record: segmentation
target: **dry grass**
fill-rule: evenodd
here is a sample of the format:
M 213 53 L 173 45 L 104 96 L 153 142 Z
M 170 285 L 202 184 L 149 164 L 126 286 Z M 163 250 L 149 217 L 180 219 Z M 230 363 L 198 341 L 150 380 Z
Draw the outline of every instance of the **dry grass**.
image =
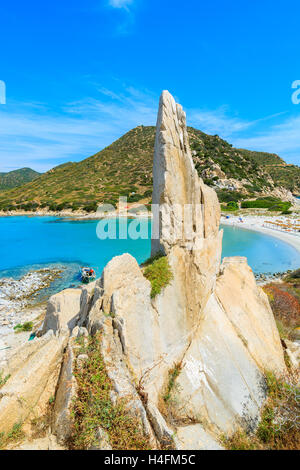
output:
M 243 431 L 239 431 L 229 438 L 223 437 L 223 442 L 227 449 L 232 450 L 299 450 L 300 446 L 300 390 L 296 380 L 289 378 L 288 380 L 276 378 L 273 373 L 266 373 L 266 377 L 268 389 L 268 399 L 262 411 L 259 425 L 255 433 L 251 435 L 247 434 Z
M 78 395 L 73 408 L 74 430 L 70 444 L 70 449 L 86 449 L 97 445 L 97 440 L 96 435 L 98 428 L 102 429 L 108 434 L 110 443 L 114 450 L 145 450 L 150 449 L 149 442 L 144 436 L 138 421 L 127 409 L 125 400 L 120 400 L 115 404 L 112 403 L 110 394 L 112 390 L 112 384 L 107 374 L 104 362 L 100 352 L 101 333 L 89 339 L 88 348 L 81 348 L 80 353 L 87 353 L 88 359 L 85 363 L 84 367 L 76 370 L 75 374 L 78 386 Z

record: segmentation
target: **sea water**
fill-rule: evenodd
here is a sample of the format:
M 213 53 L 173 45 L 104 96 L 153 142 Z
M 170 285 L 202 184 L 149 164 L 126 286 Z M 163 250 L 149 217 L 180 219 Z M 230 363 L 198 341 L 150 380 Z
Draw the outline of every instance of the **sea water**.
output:
M 112 257 L 126 253 L 131 253 L 140 264 L 150 256 L 150 238 L 133 240 L 129 239 L 100 240 L 96 233 L 98 221 L 94 220 L 73 220 L 54 217 L 40 217 L 18 216 L 16 217 L 0 217 L 0 278 L 7 277 L 19 278 L 29 271 L 45 267 L 63 268 L 63 276 L 53 283 L 49 293 L 56 292 L 66 287 L 73 286 L 79 283 L 79 267 L 84 266 L 93 266 L 99 278 L 104 267 Z M 300 267 L 300 254 L 292 247 L 276 238 L 259 233 L 234 227 L 224 226 L 223 256 L 247 256 L 249 264 L 255 273 L 272 273 L 285 271 L 289 269 L 296 269 Z M 131 223 L 124 220 L 116 223 L 128 226 Z M 149 232 L 151 234 L 151 222 L 147 221 Z

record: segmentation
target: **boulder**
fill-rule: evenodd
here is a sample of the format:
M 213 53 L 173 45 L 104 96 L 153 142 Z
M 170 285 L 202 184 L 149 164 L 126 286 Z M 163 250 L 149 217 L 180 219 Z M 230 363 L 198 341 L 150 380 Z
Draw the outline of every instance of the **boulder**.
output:
M 286 369 L 281 342 L 274 317 L 269 302 L 268 298 L 261 288 L 257 286 L 254 274 L 247 263 L 247 259 L 242 257 L 224 258 L 221 268 L 220 275 L 217 280 L 215 291 L 216 296 L 230 322 L 235 330 L 238 337 L 241 338 L 251 356 L 254 361 L 262 371 L 270 369 L 280 375 L 285 373 Z
M 43 341 L 43 338 L 35 340 L 40 346 L 35 353 L 27 357 L 23 364 L 19 364 L 18 368 L 14 369 L 14 372 L 7 382 L 0 390 L 0 432 L 9 432 L 16 423 L 21 423 L 31 416 L 32 418 L 43 414 L 50 397 L 54 396 L 57 383 L 60 371 L 63 353 L 67 343 L 67 337 L 65 333 L 58 337 L 53 336 L 53 332 L 47 334 L 52 338 L 48 341 Z
M 80 318 L 82 307 L 81 299 L 82 293 L 82 289 L 66 289 L 61 292 L 52 296 L 48 301 L 46 315 L 43 326 L 43 334 L 52 329 L 55 334 L 65 328 L 68 328 L 71 333 L 78 322 Z
M 201 424 L 196 424 L 177 428 L 176 436 L 175 441 L 177 450 L 225 450 L 218 441 L 204 430 Z
M 259 418 L 260 408 L 264 402 L 266 389 L 263 373 L 252 359 L 241 337 L 239 337 L 230 321 L 213 293 L 207 304 L 200 324 L 196 334 L 183 359 L 181 370 L 173 388 L 170 402 L 172 411 L 177 420 L 183 422 L 188 418 L 203 425 L 205 430 L 211 430 L 217 434 L 230 434 L 242 426 L 248 430 L 253 430 L 258 422 Z
M 80 299 L 80 316 L 78 324 L 81 326 L 85 325 L 87 321 L 88 314 L 90 310 L 92 303 L 94 300 L 94 296 L 96 289 L 97 285 L 97 281 L 95 281 L 82 287 L 81 288 L 82 291 Z

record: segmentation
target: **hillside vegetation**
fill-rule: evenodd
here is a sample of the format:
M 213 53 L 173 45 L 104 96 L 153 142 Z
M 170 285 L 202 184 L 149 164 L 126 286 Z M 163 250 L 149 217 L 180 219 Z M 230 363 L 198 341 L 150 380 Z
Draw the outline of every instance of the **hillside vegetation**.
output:
M 152 196 L 152 167 L 155 136 L 155 127 L 138 126 L 100 152 L 78 163 L 68 163 L 58 166 L 23 186 L 0 192 L 0 210 L 20 209 L 25 210 L 33 210 L 40 208 L 59 211 L 65 209 L 95 211 L 98 204 L 105 202 L 116 205 L 120 196 L 128 196 L 128 203 L 140 201 L 149 204 Z M 237 149 L 217 136 L 209 136 L 200 131 L 190 127 L 188 129 L 193 157 L 197 170 L 206 183 L 216 188 L 221 201 L 246 198 L 271 190 L 279 183 L 300 194 L 300 168 L 287 165 L 277 156 L 246 151 Z M 226 189 L 220 182 L 230 178 L 243 182 L 240 192 Z M 289 171 L 293 176 L 287 177 Z M 272 176 L 269 170 L 272 166 Z M 260 160 L 260 155 L 265 156 Z
M 17 187 L 22 185 L 25 183 L 30 182 L 39 176 L 41 174 L 29 168 L 23 168 L 5 173 L 0 173 L 0 191 L 9 189 Z

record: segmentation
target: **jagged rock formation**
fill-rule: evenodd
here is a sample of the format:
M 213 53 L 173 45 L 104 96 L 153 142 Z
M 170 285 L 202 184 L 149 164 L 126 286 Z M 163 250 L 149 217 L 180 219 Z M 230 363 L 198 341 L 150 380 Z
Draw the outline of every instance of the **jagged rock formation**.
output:
M 41 338 L 29 343 L 18 349 L 8 362 L 5 369 L 5 373 L 9 378 L 6 384 L 0 388 L 0 432 L 10 432 L 15 424 L 26 421 L 28 419 L 33 419 L 37 416 L 42 416 L 47 406 L 50 397 L 54 396 L 63 357 L 64 350 L 67 344 L 68 336 L 65 331 L 58 337 L 54 336 L 53 331 L 49 330 L 47 334 Z
M 74 379 L 74 337 L 86 334 L 85 327 L 91 335 L 102 331 L 100 350 L 112 387 L 111 399 L 114 404 L 120 399 L 126 399 L 128 412 L 137 417 L 141 431 L 153 448 L 169 446 L 181 449 L 221 449 L 217 436 L 223 433 L 231 434 L 240 427 L 251 429 L 257 424 L 261 407 L 265 399 L 264 370 L 270 369 L 279 374 L 286 371 L 280 339 L 267 297 L 257 285 L 253 274 L 244 258 L 226 258 L 221 265 L 222 233 L 219 229 L 220 209 L 215 192 L 204 184 L 195 170 L 190 152 L 184 112 L 168 92 L 163 92 L 160 101 L 155 149 L 153 203 L 159 205 L 154 212 L 152 250 L 153 255 L 162 252 L 166 255 L 173 273 L 173 280 L 155 298 L 151 298 L 151 284 L 144 276 L 141 268 L 133 257 L 127 254 L 112 259 L 105 268 L 101 279 L 86 288 L 58 294 L 50 300 L 44 325 L 42 341 L 54 330 L 57 336 L 51 340 L 63 345 L 66 326 L 73 333 L 64 357 L 63 366 L 57 384 L 56 399 L 51 430 L 61 445 L 72 433 L 71 400 L 76 394 Z M 3 428 L 6 391 L 11 389 L 11 378 L 0 392 L 0 432 Z M 98 448 L 110 448 L 100 422 L 97 434 Z M 175 367 L 177 371 L 167 404 L 163 397 Z M 41 347 L 40 352 L 41 361 L 45 356 Z

